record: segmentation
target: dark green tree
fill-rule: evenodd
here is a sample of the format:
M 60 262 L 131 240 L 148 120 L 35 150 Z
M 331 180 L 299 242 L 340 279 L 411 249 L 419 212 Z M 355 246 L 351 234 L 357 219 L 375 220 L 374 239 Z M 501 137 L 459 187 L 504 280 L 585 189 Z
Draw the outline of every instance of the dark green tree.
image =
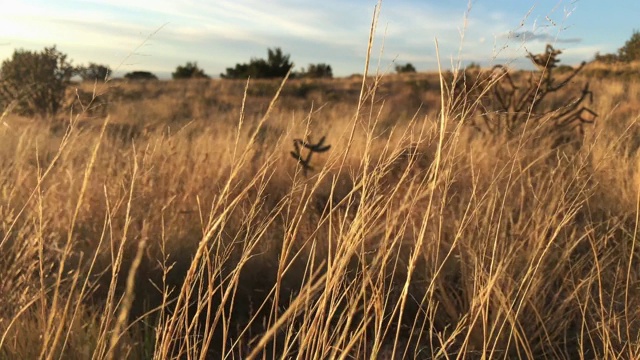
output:
M 245 79 L 249 77 L 254 78 L 281 78 L 285 76 L 294 65 L 290 62 L 290 55 L 284 54 L 280 48 L 276 48 L 274 49 L 268 49 L 268 59 L 262 59 L 252 58 L 249 63 L 237 64 L 232 68 L 227 68 L 225 73 L 223 73 L 219 76 L 226 79 Z
M 303 68 L 297 76 L 304 78 L 332 78 L 333 76 L 332 69 L 330 65 L 323 63 L 317 64 L 309 64 L 308 68 L 306 69 Z
M 268 49 L 267 70 L 267 77 L 272 78 L 281 78 L 285 76 L 294 65 L 290 62 L 290 54 L 283 54 L 281 48 L 276 48 L 274 49 Z
M 135 71 L 127 73 L 124 76 L 125 79 L 138 81 L 139 80 L 158 80 L 157 76 L 150 72 L 146 71 Z
M 108 80 L 112 72 L 109 66 L 93 63 L 89 63 L 89 65 L 79 67 L 78 71 L 83 81 L 104 81 Z
M 3 61 L 0 71 L 0 103 L 5 106 L 12 102 L 16 105 L 15 111 L 22 115 L 36 115 L 44 117 L 54 116 L 61 108 L 64 101 L 66 87 L 71 83 L 71 79 L 78 71 L 67 59 L 67 55 L 57 50 L 55 45 L 38 52 L 21 49 L 15 50 L 11 58 Z
M 629 62 L 637 60 L 640 60 L 640 31 L 634 30 L 632 35 L 630 39 L 626 41 L 624 46 L 618 50 L 618 57 L 621 61 L 625 62 Z
M 175 79 L 204 78 L 209 78 L 208 74 L 205 74 L 204 70 L 198 67 L 197 62 L 188 62 L 183 66 L 181 65 L 177 67 L 175 72 L 172 73 L 172 78 Z
M 405 65 L 396 65 L 395 69 L 397 73 L 415 73 L 416 71 L 415 67 L 410 63 L 406 63 Z

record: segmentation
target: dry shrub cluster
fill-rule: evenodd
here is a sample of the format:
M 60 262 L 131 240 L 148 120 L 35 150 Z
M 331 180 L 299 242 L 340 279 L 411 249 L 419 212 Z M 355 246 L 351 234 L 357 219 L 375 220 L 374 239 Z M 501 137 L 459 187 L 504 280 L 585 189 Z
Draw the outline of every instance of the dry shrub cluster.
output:
M 105 84 L 107 117 L 84 112 L 65 127 L 6 116 L 0 134 L 0 358 L 245 358 L 587 358 L 638 358 L 640 354 L 640 282 L 637 220 L 640 203 L 638 163 L 638 85 L 619 80 L 592 80 L 598 122 L 587 130 L 581 148 L 557 148 L 527 132 L 517 137 L 482 137 L 460 119 L 462 102 L 439 93 L 439 76 L 373 78 L 361 85 L 353 80 L 285 82 L 284 88 L 272 81 L 243 82 L 200 80 L 166 83 Z M 306 176 L 290 155 L 293 139 L 325 136 L 332 150 L 313 156 L 313 169 Z

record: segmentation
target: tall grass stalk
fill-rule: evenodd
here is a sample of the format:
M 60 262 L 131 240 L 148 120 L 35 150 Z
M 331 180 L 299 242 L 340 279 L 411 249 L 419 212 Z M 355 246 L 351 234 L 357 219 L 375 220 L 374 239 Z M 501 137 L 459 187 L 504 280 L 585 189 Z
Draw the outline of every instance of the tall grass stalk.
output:
M 0 131 L 0 342 L 0 358 L 114 359 L 118 358 L 257 359 L 285 358 L 456 359 L 492 358 L 565 359 L 637 358 L 640 354 L 640 255 L 637 244 L 640 184 L 636 104 L 623 96 L 640 92 L 610 79 L 595 80 L 601 91 L 616 96 L 595 102 L 596 112 L 607 115 L 586 133 L 581 147 L 555 147 L 530 124 L 516 136 L 485 136 L 465 125 L 480 101 L 454 92 L 462 70 L 409 77 L 368 73 L 381 2 L 374 8 L 362 80 L 333 80 L 330 90 L 346 94 L 335 103 L 325 102 L 321 80 L 308 100 L 295 95 L 299 80 L 203 81 L 124 84 L 106 119 L 92 119 L 81 112 L 62 134 L 47 124 L 25 122 L 6 113 L 1 119 L 9 124 Z M 332 149 L 315 157 L 308 174 L 289 156 L 292 139 L 315 139 L 325 136 Z M 128 131 L 150 119 L 145 116 L 165 118 L 167 124 Z M 426 102 L 417 109 L 408 107 L 405 93 Z M 480 96 L 488 96 L 497 78 L 481 84 Z M 430 84 L 425 93 L 415 93 L 421 76 Z M 132 100 L 137 94 L 155 93 L 158 98 Z M 570 94 L 558 93 L 557 102 L 570 101 Z M 175 94 L 192 94 L 183 101 Z

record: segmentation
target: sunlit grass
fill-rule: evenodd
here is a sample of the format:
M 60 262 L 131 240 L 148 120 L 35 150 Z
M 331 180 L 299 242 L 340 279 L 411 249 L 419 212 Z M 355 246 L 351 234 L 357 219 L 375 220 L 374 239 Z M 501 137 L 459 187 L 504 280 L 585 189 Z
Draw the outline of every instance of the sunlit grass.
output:
M 85 108 L 61 119 L 63 125 L 31 121 L 7 114 L 0 133 L 0 358 L 63 358 L 67 359 L 174 358 L 384 358 L 638 358 L 640 354 L 640 283 L 637 218 L 639 202 L 637 85 L 605 78 L 592 81 L 598 122 L 587 129 L 581 148 L 556 148 L 530 131 L 516 138 L 481 136 L 461 120 L 466 99 L 450 97 L 437 74 L 406 76 L 372 75 L 358 81 L 202 81 L 159 83 L 107 84 L 98 92 L 109 98 L 107 115 Z M 314 154 L 307 175 L 290 155 L 293 139 L 318 139 L 323 135 L 331 146 L 330 152 Z

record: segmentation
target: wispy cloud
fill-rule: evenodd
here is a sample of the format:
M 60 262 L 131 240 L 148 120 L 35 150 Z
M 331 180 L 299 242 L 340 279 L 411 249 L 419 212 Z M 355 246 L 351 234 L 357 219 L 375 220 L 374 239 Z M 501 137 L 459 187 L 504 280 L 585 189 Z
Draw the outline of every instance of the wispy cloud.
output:
M 34 0 L 28 3 L 20 2 L 0 13 L 0 44 L 7 42 L 10 46 L 0 46 L 0 58 L 9 56 L 14 47 L 38 49 L 55 43 L 78 62 L 99 61 L 115 66 L 128 56 L 126 66 L 168 72 L 185 61 L 196 61 L 213 75 L 238 62 L 243 62 L 254 56 L 265 57 L 267 48 L 279 46 L 300 66 L 313 62 L 332 63 L 335 73 L 344 75 L 361 70 L 366 50 L 371 18 L 376 0 L 326 0 L 321 2 L 308 0 L 218 0 L 214 1 L 188 0 L 180 2 L 165 0 L 65 0 L 58 1 Z M 547 42 L 570 44 L 582 43 L 582 38 L 574 36 L 552 36 L 549 28 L 538 29 L 535 23 L 543 14 L 535 18 L 520 6 L 491 6 L 486 3 L 473 7 L 465 22 L 466 3 L 397 0 L 384 2 L 377 34 L 376 57 L 384 36 L 383 62 L 412 62 L 419 69 L 435 68 L 437 38 L 441 60 L 446 63 L 455 58 L 471 56 L 472 61 L 522 57 L 526 46 L 534 47 Z M 132 56 L 131 52 L 161 26 L 160 31 Z
M 581 38 L 563 38 L 556 35 L 545 33 L 536 33 L 532 31 L 517 31 L 513 32 L 509 32 L 502 35 L 502 37 L 509 40 L 528 41 L 535 41 L 547 43 L 580 43 L 584 40 Z

